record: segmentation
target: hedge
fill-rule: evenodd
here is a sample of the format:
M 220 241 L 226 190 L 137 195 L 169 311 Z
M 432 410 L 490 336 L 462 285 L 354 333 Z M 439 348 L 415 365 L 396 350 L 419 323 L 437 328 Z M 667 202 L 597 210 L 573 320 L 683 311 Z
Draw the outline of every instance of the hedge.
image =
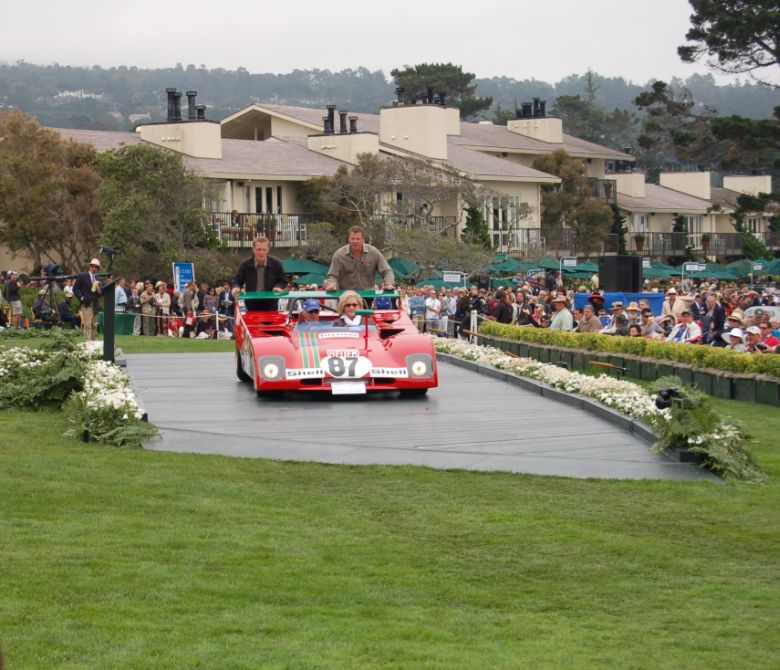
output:
M 730 372 L 768 375 L 780 379 L 780 354 L 749 354 L 732 351 L 724 348 L 667 342 L 638 337 L 628 337 L 587 333 L 579 333 L 510 325 L 485 320 L 480 327 L 480 332 L 486 335 L 522 341 L 528 343 L 598 352 L 635 355 L 687 364 L 697 367 L 721 370 Z

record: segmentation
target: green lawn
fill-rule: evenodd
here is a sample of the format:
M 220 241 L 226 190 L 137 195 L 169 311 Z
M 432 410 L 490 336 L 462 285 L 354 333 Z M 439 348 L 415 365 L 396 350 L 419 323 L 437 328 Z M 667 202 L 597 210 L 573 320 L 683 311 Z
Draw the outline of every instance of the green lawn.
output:
M 760 466 L 770 475 L 763 485 L 585 480 L 402 467 L 353 467 L 172 454 L 101 447 L 63 438 L 64 423 L 59 415 L 0 412 L 0 638 L 9 668 L 771 668 L 779 667 L 778 514 L 780 507 L 780 412 L 770 407 L 715 400 L 717 408 L 743 417 L 754 437 Z M 146 338 L 146 346 L 166 346 L 164 338 Z M 174 343 L 177 348 L 209 342 Z

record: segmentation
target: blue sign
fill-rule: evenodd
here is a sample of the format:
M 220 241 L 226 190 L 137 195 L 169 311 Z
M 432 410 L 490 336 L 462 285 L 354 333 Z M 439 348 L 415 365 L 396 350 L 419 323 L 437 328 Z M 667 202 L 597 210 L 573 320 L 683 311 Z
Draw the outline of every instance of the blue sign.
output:
M 194 264 L 190 262 L 174 262 L 172 265 L 174 289 L 182 293 L 187 283 L 195 281 Z

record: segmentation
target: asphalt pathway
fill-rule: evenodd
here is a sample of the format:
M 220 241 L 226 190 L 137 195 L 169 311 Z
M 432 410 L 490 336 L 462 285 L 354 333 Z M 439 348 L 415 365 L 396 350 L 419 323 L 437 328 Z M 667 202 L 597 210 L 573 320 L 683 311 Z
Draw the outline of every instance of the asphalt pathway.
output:
M 718 479 L 692 464 L 678 462 L 650 451 L 647 443 L 608 420 L 525 389 L 443 362 L 439 362 L 440 385 L 423 398 L 401 398 L 395 393 L 335 398 L 318 394 L 294 393 L 278 399 L 259 399 L 250 385 L 236 380 L 233 354 L 128 354 L 127 372 L 149 418 L 159 429 L 162 437 L 145 446 L 154 450 L 346 464 L 403 464 L 491 471 L 506 471 L 585 478 L 654 479 Z

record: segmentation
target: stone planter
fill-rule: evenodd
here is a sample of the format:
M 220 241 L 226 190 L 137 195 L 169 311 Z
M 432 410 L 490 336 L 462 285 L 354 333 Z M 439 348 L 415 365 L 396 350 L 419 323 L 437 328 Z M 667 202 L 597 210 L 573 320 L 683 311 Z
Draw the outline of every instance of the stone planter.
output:
M 689 384 L 693 384 L 693 370 L 690 366 L 682 364 L 676 364 L 674 368 L 673 374 L 680 378 L 684 383 Z
M 722 373 L 712 374 L 712 395 L 719 398 L 729 399 L 733 398 L 732 377 Z
M 647 381 L 653 381 L 659 377 L 658 369 L 658 364 L 647 360 L 642 360 L 640 364 L 640 379 Z
M 733 380 L 733 398 L 736 400 L 755 403 L 757 399 L 757 384 L 755 378 L 744 376 L 735 376 Z
M 756 396 L 757 402 L 769 405 L 780 406 L 780 384 L 770 379 L 759 377 L 756 381 Z
M 713 383 L 713 377 L 715 376 L 710 373 L 696 370 L 693 371 L 693 385 L 699 390 L 709 395 L 712 395 Z

